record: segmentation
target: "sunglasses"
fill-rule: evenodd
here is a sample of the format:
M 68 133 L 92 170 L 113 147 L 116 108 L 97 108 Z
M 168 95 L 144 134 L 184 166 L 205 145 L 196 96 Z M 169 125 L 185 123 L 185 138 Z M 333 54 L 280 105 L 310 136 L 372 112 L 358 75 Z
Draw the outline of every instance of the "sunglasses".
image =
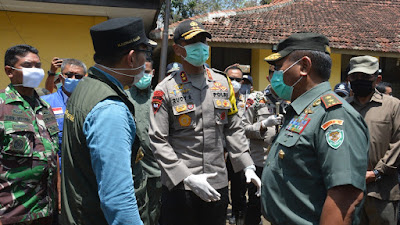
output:
M 71 72 L 63 74 L 61 74 L 69 78 L 71 78 L 75 77 L 75 79 L 81 79 L 85 76 L 83 75 Z
M 242 78 L 237 78 L 229 77 L 231 81 L 232 80 L 233 81 L 234 80 L 238 82 L 241 82 L 242 80 Z

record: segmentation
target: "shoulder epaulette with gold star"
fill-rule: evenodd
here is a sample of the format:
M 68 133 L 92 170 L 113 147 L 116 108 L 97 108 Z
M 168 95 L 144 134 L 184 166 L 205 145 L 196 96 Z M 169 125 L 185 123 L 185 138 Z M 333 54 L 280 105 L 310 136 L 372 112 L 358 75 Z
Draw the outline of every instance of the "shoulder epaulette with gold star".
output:
M 327 109 L 336 105 L 340 105 L 343 103 L 333 94 L 326 94 L 328 95 L 321 96 L 321 100 L 324 104 L 325 108 Z

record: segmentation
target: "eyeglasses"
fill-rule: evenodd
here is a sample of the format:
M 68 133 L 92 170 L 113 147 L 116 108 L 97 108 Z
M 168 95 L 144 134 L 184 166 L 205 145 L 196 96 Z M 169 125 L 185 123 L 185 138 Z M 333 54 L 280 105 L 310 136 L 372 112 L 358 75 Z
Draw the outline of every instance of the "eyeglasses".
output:
M 83 75 L 71 72 L 69 72 L 67 73 L 61 74 L 69 78 L 81 79 L 85 76 Z
M 238 82 L 241 82 L 242 80 L 242 78 L 236 78 L 230 77 L 229 76 L 230 80 L 234 80 Z
M 144 49 L 136 49 L 133 51 L 141 52 L 145 52 L 146 56 L 146 57 L 150 58 L 152 55 L 152 50 Z

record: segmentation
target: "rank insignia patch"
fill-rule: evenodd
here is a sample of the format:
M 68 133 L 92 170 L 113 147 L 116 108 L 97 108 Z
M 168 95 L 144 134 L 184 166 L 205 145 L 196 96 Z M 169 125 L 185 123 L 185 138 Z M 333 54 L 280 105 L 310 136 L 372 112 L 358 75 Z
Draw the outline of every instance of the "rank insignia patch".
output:
M 330 120 L 321 125 L 321 127 L 324 131 L 325 130 L 330 126 L 335 124 L 339 125 L 343 125 L 343 122 L 345 121 L 337 119 L 332 119 L 334 120 Z
M 344 138 L 344 134 L 343 130 L 337 129 L 333 130 L 331 130 L 326 133 L 326 138 L 328 145 L 335 149 L 339 148 L 343 142 Z
M 180 125 L 184 127 L 186 127 L 190 125 L 191 123 L 191 117 L 186 114 L 182 114 L 184 115 L 180 115 L 178 119 Z
M 180 75 L 182 82 L 187 82 L 188 80 L 187 76 L 183 70 Z
M 335 95 L 331 94 L 328 94 L 323 96 L 322 95 L 321 100 L 324 104 L 326 108 L 327 109 L 333 106 L 337 105 L 341 105 L 342 103 Z

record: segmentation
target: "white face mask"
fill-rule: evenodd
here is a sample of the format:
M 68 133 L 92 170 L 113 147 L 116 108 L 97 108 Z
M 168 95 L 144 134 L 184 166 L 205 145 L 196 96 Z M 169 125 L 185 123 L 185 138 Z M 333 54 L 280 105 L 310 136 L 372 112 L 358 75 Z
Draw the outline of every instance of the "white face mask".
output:
M 141 66 L 134 68 L 113 68 L 107 67 L 103 65 L 99 64 L 96 64 L 111 71 L 117 74 L 129 77 L 134 77 L 133 83 L 130 85 L 132 86 L 140 81 L 140 79 L 144 76 L 145 72 L 145 64 L 144 64 Z M 120 70 L 139 70 L 137 69 L 142 69 L 142 70 L 139 74 L 133 75 L 127 74 L 120 72 L 117 71 Z
M 240 90 L 241 86 L 241 82 L 240 84 L 239 82 L 235 80 L 231 80 L 232 85 L 235 93 L 236 93 Z
M 23 75 L 23 83 L 21 84 L 13 84 L 13 86 L 21 86 L 31 88 L 35 88 L 39 86 L 44 77 L 44 70 L 40 68 L 22 68 L 22 69 L 11 67 L 14 69 L 20 71 L 22 71 Z

